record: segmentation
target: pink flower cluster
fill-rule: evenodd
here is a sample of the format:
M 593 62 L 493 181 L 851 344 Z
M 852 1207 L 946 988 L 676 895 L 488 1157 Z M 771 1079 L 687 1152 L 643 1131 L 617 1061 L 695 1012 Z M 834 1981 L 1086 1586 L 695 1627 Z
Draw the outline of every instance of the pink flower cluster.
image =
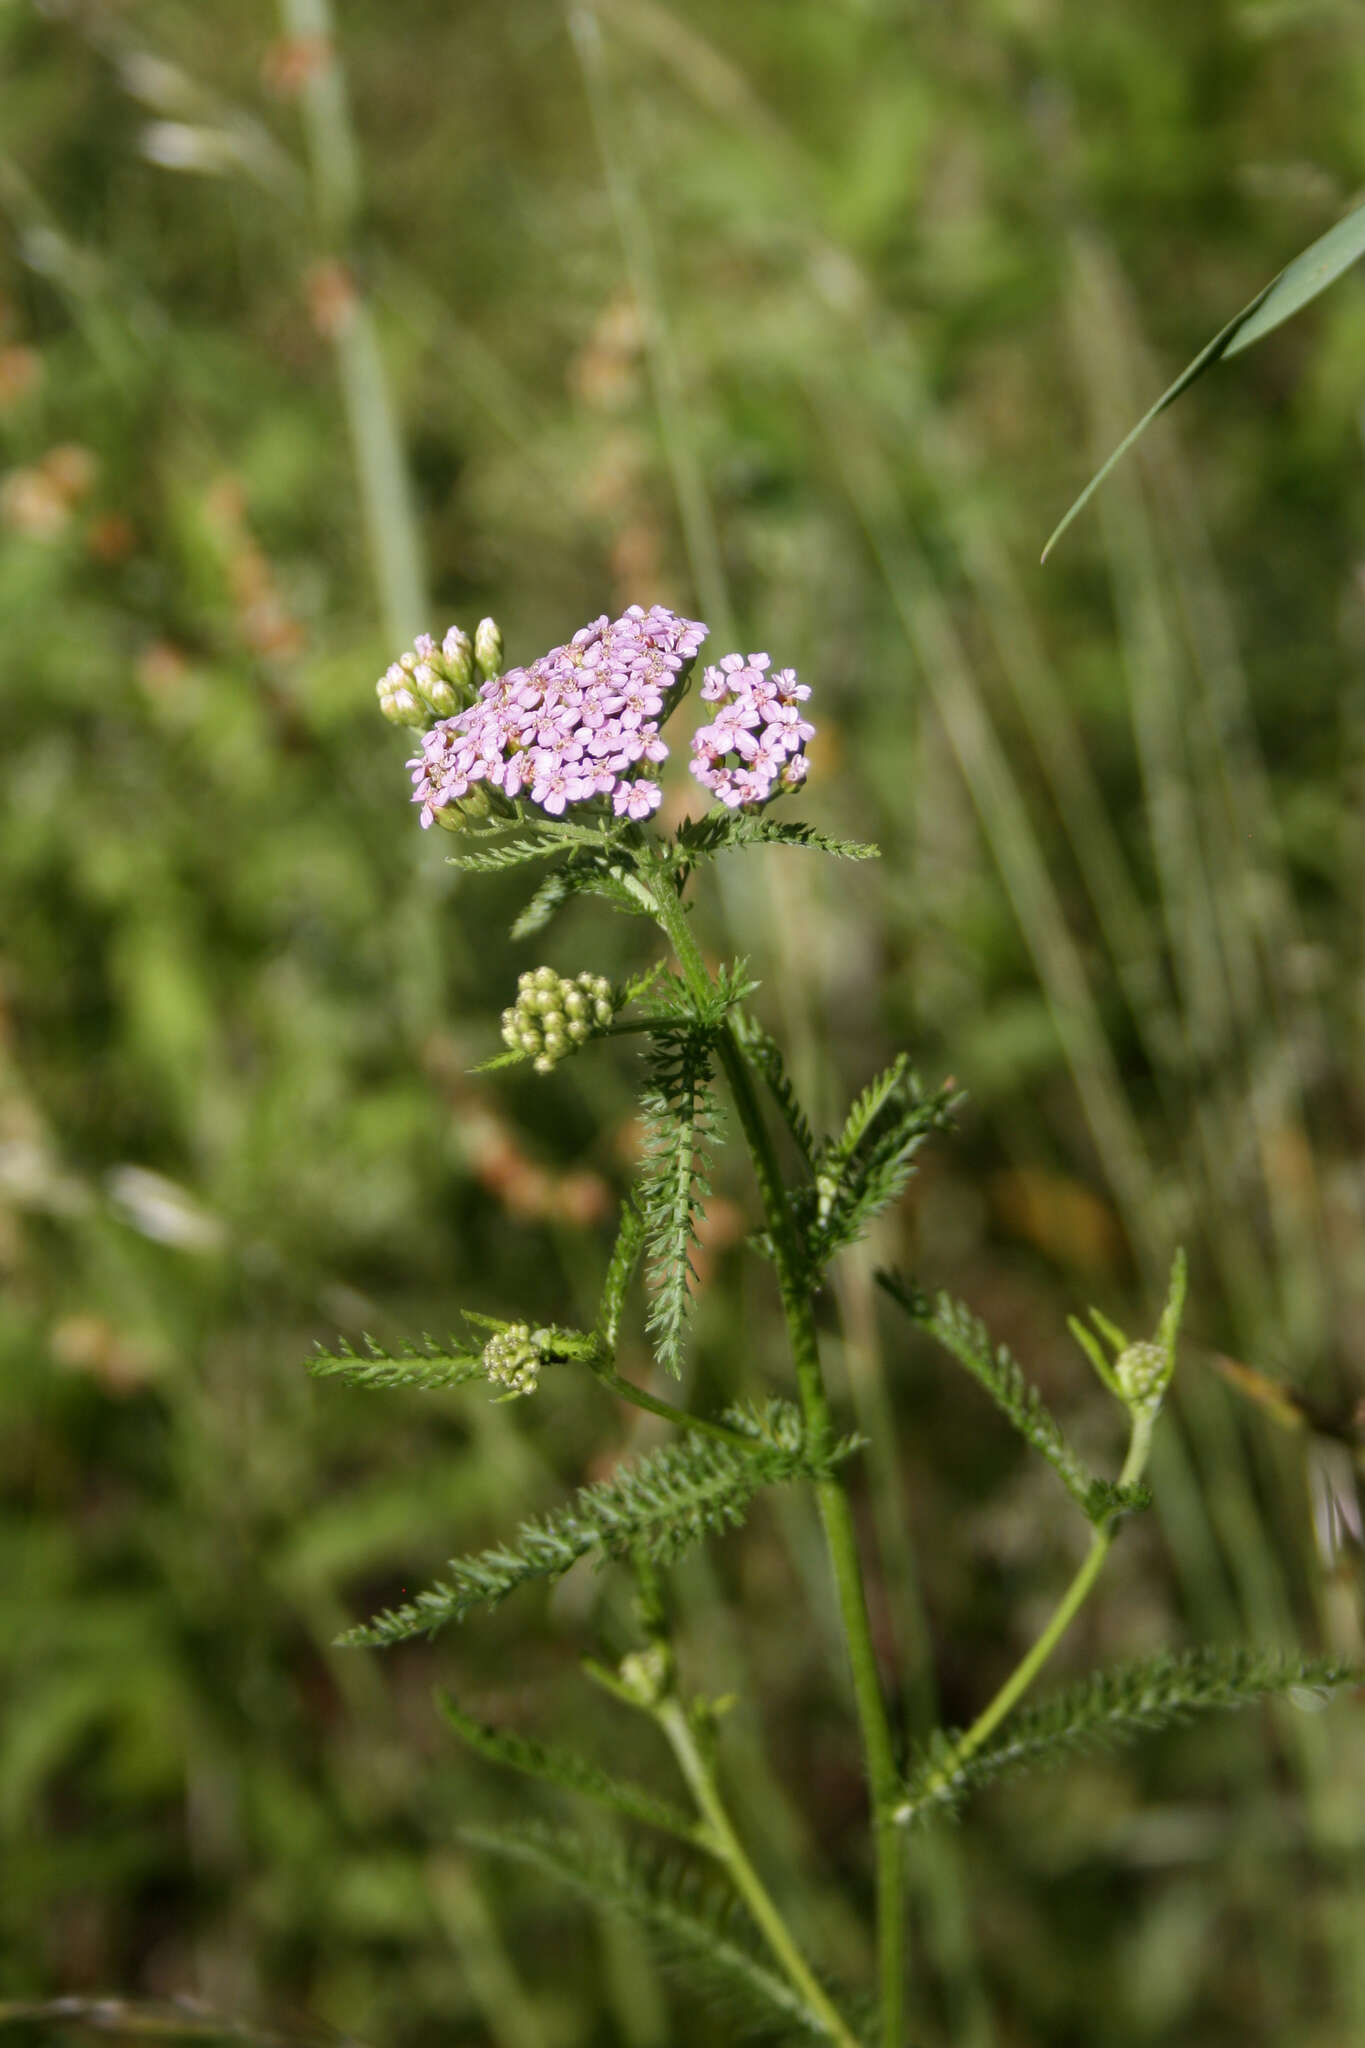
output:
M 723 657 L 718 667 L 707 667 L 700 693 L 703 700 L 721 705 L 710 724 L 699 727 L 692 740 L 691 773 L 728 808 L 762 805 L 777 791 L 798 787 L 806 778 L 805 742 L 814 735 L 814 727 L 803 717 L 799 707 L 811 694 L 790 668 L 768 675 L 769 655 L 753 652 L 746 658 L 736 653 Z
M 659 726 L 670 690 L 705 638 L 708 628 L 657 605 L 647 612 L 635 605 L 613 622 L 604 615 L 575 634 L 569 643 L 485 683 L 473 704 L 434 725 L 423 737 L 421 754 L 409 763 L 424 829 L 447 805 L 456 804 L 483 782 L 510 798 L 525 796 L 552 815 L 562 814 L 567 805 L 609 797 L 616 815 L 641 820 L 656 810 L 662 796 L 657 782 L 630 771 L 668 757 Z

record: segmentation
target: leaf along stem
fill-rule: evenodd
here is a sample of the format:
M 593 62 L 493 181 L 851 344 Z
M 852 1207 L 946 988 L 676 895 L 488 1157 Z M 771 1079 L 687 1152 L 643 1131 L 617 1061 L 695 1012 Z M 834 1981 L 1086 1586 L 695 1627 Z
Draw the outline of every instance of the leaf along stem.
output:
M 850 1503 L 842 1479 L 828 1474 L 815 1482 L 822 1527 L 831 1564 L 852 1678 L 869 1791 L 875 1845 L 879 2003 L 884 2048 L 903 2048 L 905 1985 L 905 1876 L 903 1836 L 894 1819 L 900 1792 L 892 1734 L 878 1671 Z M 804 1419 L 813 1444 L 827 1443 L 834 1433 L 819 1354 L 818 1337 L 791 1212 L 774 1146 L 763 1117 L 746 1058 L 730 1025 L 721 1024 L 714 1041 L 748 1145 L 775 1254 L 780 1291 Z M 688 986 L 700 1001 L 709 997 L 711 981 L 670 876 L 660 874 L 651 893 L 659 920 L 671 943 Z

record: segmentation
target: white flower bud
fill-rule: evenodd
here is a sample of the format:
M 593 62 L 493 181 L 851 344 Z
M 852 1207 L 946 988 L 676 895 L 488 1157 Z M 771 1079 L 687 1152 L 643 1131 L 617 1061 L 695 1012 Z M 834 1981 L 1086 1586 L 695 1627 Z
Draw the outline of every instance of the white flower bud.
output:
M 460 707 L 460 701 L 450 684 L 427 663 L 421 663 L 413 670 L 413 683 L 423 702 L 438 719 L 452 716 Z
M 503 641 L 501 633 L 493 619 L 487 618 L 480 621 L 475 633 L 473 644 L 474 661 L 481 681 L 487 681 L 501 673 L 503 658 Z
M 391 724 L 416 728 L 424 727 L 427 722 L 427 713 L 417 697 L 406 685 L 395 687 L 385 678 L 376 685 L 380 714 Z
M 467 691 L 474 677 L 473 645 L 468 635 L 456 626 L 452 626 L 445 635 L 442 644 L 441 653 L 450 681 L 459 689 Z

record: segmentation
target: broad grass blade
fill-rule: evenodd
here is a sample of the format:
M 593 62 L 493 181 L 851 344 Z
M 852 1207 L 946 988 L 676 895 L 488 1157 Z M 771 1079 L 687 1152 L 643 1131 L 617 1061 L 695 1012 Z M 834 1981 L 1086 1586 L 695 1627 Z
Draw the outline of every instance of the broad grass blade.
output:
M 1275 329 L 1325 289 L 1365 253 L 1365 206 L 1357 207 L 1301 253 L 1207 344 L 1116 448 L 1068 510 L 1047 541 L 1040 558 L 1045 561 L 1059 539 L 1111 471 L 1154 419 L 1180 397 L 1202 374 L 1225 355 L 1236 354 Z

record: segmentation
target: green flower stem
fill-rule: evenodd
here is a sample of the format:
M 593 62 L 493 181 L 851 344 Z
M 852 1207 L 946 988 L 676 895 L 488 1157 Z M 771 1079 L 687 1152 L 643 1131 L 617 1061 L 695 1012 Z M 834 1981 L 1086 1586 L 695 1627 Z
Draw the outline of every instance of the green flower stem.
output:
M 722 1864 L 786 1974 L 814 2018 L 839 2048 L 857 2048 L 856 2037 L 839 2015 L 795 1945 L 783 1919 L 746 1854 L 721 1799 L 715 1778 L 681 1700 L 670 1694 L 652 1706 L 652 1712 L 671 1747 L 705 1824 L 704 1847 Z
M 609 1366 L 595 1364 L 590 1368 L 601 1384 L 625 1400 L 686 1430 L 703 1432 L 740 1449 L 751 1450 L 756 1446 L 753 1438 L 724 1424 L 712 1421 L 675 1406 L 628 1381 Z
M 1015 1706 L 1047 1662 L 1087 1598 L 1105 1562 L 1122 1518 L 1122 1512 L 1112 1515 L 1093 1530 L 1088 1551 L 1041 1634 L 980 1715 L 958 1741 L 947 1758 L 925 1783 L 913 1808 L 902 1805 L 895 1817 L 903 1822 L 945 1788 Z M 1156 1410 L 1135 1412 L 1128 1451 L 1118 1485 L 1137 1485 L 1148 1461 Z
M 875 1844 L 878 1966 L 882 2039 L 886 2048 L 904 2048 L 905 1878 L 903 1838 L 893 1819 L 900 1792 L 891 1727 L 879 1678 L 849 1497 L 840 1478 L 829 1475 L 816 1482 L 817 1500 L 833 1574 L 853 1684 L 869 1789 Z M 818 1338 L 780 1168 L 740 1046 L 727 1025 L 717 1034 L 717 1049 L 748 1144 L 775 1253 L 781 1295 L 805 1423 L 813 1444 L 828 1444 L 834 1431 L 819 1355 Z M 653 893 L 658 915 L 690 987 L 701 998 L 709 992 L 710 980 L 670 877 L 661 874 Z

